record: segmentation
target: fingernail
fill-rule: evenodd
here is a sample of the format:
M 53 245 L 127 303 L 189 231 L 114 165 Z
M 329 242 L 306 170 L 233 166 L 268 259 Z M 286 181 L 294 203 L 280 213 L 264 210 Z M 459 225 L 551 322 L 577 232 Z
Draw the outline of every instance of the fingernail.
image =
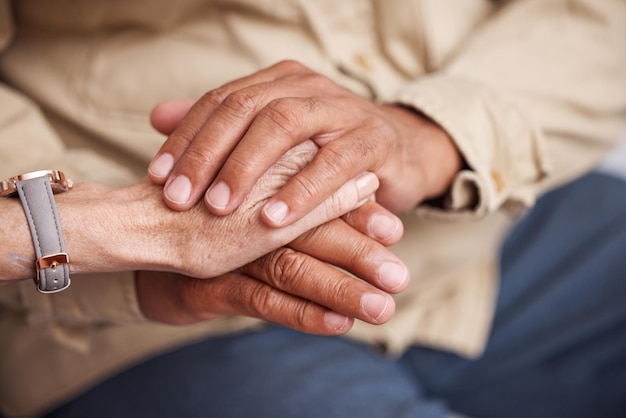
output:
M 263 210 L 266 216 L 274 223 L 278 225 L 282 223 L 287 216 L 288 208 L 285 202 L 281 201 L 276 201 L 278 202 L 273 202 L 265 205 Z
M 389 301 L 388 297 L 380 294 L 374 293 L 367 293 L 362 296 L 361 301 L 361 307 L 366 314 L 372 319 L 376 321 L 383 316 L 386 311 Z
M 179 175 L 166 185 L 164 192 L 167 199 L 175 203 L 182 204 L 186 204 L 190 198 L 191 190 L 191 183 L 188 177 L 183 175 Z
M 406 267 L 397 263 L 393 262 L 386 262 L 381 265 L 378 272 L 380 281 L 388 290 L 393 291 L 399 289 L 403 287 L 408 277 L 408 273 Z
M 221 181 L 209 189 L 206 194 L 206 200 L 208 204 L 214 208 L 219 209 L 225 209 L 229 203 L 230 197 L 230 189 L 228 185 Z
M 378 189 L 379 183 L 378 177 L 374 173 L 366 172 L 355 178 L 355 183 L 358 190 L 359 196 L 359 201 L 367 197 Z
M 328 312 L 324 313 L 324 320 L 326 325 L 330 328 L 337 330 L 344 330 L 345 326 L 348 321 L 348 317 L 344 315 L 338 314 L 334 312 Z
M 151 163 L 148 170 L 151 175 L 155 177 L 163 178 L 168 176 L 174 165 L 174 159 L 172 155 L 168 153 L 164 153 L 159 156 L 154 160 Z
M 369 226 L 370 236 L 378 240 L 383 241 L 389 239 L 395 235 L 398 230 L 399 226 L 398 220 L 389 216 L 381 215 L 374 215 L 369 222 Z

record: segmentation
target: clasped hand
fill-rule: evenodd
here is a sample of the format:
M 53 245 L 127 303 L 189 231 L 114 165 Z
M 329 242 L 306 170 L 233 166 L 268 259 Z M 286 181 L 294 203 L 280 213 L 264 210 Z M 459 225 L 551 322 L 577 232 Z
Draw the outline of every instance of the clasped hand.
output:
M 295 62 L 283 62 L 209 92 L 196 102 L 185 100 L 166 102 L 153 110 L 152 123 L 157 129 L 169 136 L 150 166 L 149 175 L 153 182 L 164 185 L 164 202 L 173 209 L 183 211 L 194 207 L 204 194 L 204 204 L 214 215 L 229 215 L 240 211 L 269 170 L 291 149 L 299 144 L 312 142 L 320 149 L 271 193 L 256 201 L 262 222 L 279 231 L 299 223 L 326 202 L 342 200 L 341 190 L 352 182 L 364 181 L 373 171 L 381 181 L 375 200 L 393 211 L 409 209 L 425 198 L 443 194 L 460 166 L 460 157 L 449 136 L 435 124 L 415 112 L 400 107 L 379 105 L 355 95 L 324 77 Z M 401 291 L 408 284 L 408 273 L 400 261 L 380 244 L 391 245 L 400 238 L 402 229 L 397 218 L 371 200 L 356 211 L 310 230 L 290 243 L 237 270 L 209 280 L 165 276 L 160 291 L 182 294 L 177 307 L 143 307 L 153 315 L 172 322 L 192 322 L 229 313 L 237 313 L 260 317 L 308 332 L 333 335 L 347 331 L 355 318 L 376 324 L 386 322 L 394 312 L 393 299 L 387 294 Z M 361 281 L 325 263 L 341 267 Z M 172 311 L 181 314 L 172 321 Z M 151 280 L 151 291 L 159 290 Z

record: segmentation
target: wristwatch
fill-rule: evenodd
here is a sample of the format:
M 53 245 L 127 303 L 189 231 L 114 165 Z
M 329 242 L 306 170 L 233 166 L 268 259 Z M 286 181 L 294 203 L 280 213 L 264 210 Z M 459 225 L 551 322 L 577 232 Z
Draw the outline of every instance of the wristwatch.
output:
M 41 170 L 23 174 L 0 181 L 0 197 L 10 197 L 19 196 L 27 218 L 33 241 L 36 257 L 35 267 L 37 272 L 34 278 L 37 289 L 42 293 L 55 293 L 63 290 L 70 286 L 69 267 L 69 257 L 66 251 L 60 222 L 53 194 L 68 191 L 72 186 L 72 181 L 66 178 L 62 172 L 57 170 Z

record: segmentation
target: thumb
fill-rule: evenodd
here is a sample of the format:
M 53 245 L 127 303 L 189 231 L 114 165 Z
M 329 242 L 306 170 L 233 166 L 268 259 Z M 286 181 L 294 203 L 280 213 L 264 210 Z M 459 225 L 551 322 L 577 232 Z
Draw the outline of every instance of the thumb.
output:
M 162 102 L 156 105 L 151 112 L 150 117 L 150 121 L 152 125 L 156 130 L 165 135 L 171 134 L 195 102 L 195 99 L 176 99 Z

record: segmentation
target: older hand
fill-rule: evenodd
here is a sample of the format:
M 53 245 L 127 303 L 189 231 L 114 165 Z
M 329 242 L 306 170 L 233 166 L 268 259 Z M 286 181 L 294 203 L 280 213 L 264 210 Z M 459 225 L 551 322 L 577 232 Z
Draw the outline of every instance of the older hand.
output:
M 178 210 L 185 210 L 194 205 L 206 190 L 205 199 L 207 206 L 213 213 L 222 215 L 230 213 L 238 207 L 260 177 L 287 150 L 308 138 L 322 148 L 308 166 L 292 179 L 265 204 L 263 211 L 264 221 L 271 226 L 283 226 L 295 222 L 323 201 L 348 180 L 366 171 L 374 172 L 382 182 L 376 200 L 392 211 L 400 211 L 413 207 L 423 199 L 438 196 L 446 191 L 452 179 L 461 166 L 461 157 L 447 134 L 435 124 L 415 112 L 400 107 L 377 105 L 344 89 L 328 79 L 295 62 L 283 62 L 252 75 L 232 82 L 208 93 L 194 104 L 181 123 L 176 123 L 191 103 L 182 101 L 164 104 L 153 111 L 153 124 L 163 131 L 175 128 L 151 164 L 148 175 L 158 184 L 165 184 L 164 194 L 166 205 Z
M 408 276 L 397 271 L 399 267 L 382 246 L 359 232 L 354 228 L 368 224 L 374 216 L 387 216 L 386 211 L 371 201 L 344 220 L 335 220 L 309 231 L 290 244 L 290 248 L 281 248 L 235 271 L 211 279 L 196 279 L 172 273 L 137 272 L 137 292 L 141 308 L 147 318 L 172 324 L 186 324 L 212 319 L 225 314 L 240 314 L 259 318 L 305 332 L 326 335 L 342 334 L 350 329 L 355 318 L 374 324 L 382 324 L 391 318 L 395 309 L 393 298 L 376 287 L 395 293 L 400 291 L 408 284 Z M 401 230 L 386 239 L 388 245 L 400 238 Z M 335 265 L 362 278 L 364 282 L 329 265 Z

